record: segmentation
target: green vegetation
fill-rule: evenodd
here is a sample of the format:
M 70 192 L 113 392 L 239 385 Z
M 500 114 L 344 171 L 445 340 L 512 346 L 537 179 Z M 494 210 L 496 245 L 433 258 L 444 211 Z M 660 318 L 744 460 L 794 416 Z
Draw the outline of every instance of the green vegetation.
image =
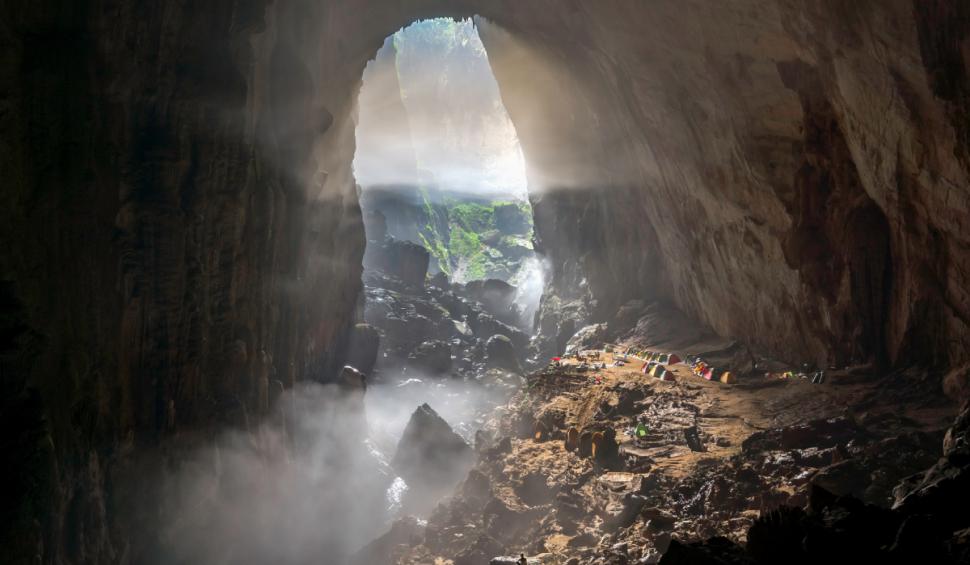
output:
M 495 205 L 485 205 L 477 203 L 465 203 L 452 206 L 449 211 L 453 222 L 467 229 L 482 233 L 491 229 L 495 229 Z
M 532 233 L 531 210 L 528 203 L 499 200 L 490 202 L 459 200 L 448 197 L 443 204 L 432 204 L 427 190 L 420 189 L 427 220 L 420 231 L 421 242 L 438 263 L 440 269 L 451 277 L 466 281 L 492 277 L 509 278 L 518 270 L 519 261 L 532 252 L 531 237 Z

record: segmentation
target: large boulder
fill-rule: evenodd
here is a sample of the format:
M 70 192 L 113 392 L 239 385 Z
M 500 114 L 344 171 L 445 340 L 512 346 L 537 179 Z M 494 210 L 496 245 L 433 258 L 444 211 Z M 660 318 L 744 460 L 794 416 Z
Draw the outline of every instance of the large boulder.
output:
M 955 401 L 962 404 L 970 400 L 970 364 L 967 364 L 953 369 L 946 374 L 943 381 L 943 387 L 944 393 Z
M 516 287 L 499 279 L 488 279 L 468 282 L 465 286 L 465 292 L 471 298 L 481 303 L 487 312 L 505 324 L 511 325 L 520 323 L 521 312 L 514 301 L 516 296 Z
M 355 368 L 351 366 L 344 366 L 339 375 L 337 381 L 341 388 L 350 393 L 355 393 L 362 396 L 366 391 L 366 379 L 365 375 Z
M 438 340 L 433 340 L 422 343 L 409 354 L 408 359 L 408 363 L 409 367 L 435 375 L 439 375 L 447 373 L 451 370 L 452 366 L 451 347 L 447 342 Z
M 485 339 L 493 335 L 500 334 L 509 338 L 513 343 L 517 350 L 523 351 L 529 346 L 529 336 L 523 332 L 500 321 L 487 313 L 479 312 L 478 313 L 472 312 L 468 317 L 468 323 L 476 336 Z
M 374 242 L 366 248 L 363 262 L 365 267 L 378 270 L 398 278 L 408 284 L 419 286 L 424 284 L 430 260 L 430 254 L 424 247 L 414 242 L 398 240 L 388 236 L 382 243 Z
M 608 325 L 605 323 L 586 325 L 575 333 L 569 340 L 566 345 L 565 354 L 569 355 L 585 349 L 598 349 L 602 348 L 608 335 Z
M 419 512 L 430 510 L 438 497 L 451 491 L 467 473 L 474 463 L 474 454 L 472 448 L 426 403 L 417 408 L 408 422 L 391 463 L 393 468 L 407 483 L 409 490 L 404 504 L 411 510 Z
M 503 335 L 497 334 L 490 337 L 486 343 L 486 366 L 490 368 L 497 368 L 517 372 L 521 372 L 522 370 L 517 357 L 514 345 L 510 339 Z

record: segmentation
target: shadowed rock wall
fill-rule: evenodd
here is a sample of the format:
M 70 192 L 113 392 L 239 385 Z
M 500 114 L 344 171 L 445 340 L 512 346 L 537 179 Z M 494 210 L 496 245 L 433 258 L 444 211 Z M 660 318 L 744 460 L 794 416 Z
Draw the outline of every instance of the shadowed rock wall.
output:
M 14 502 L 4 511 L 0 544 L 7 562 L 119 562 L 138 554 L 115 497 L 133 454 L 184 444 L 222 422 L 240 423 L 262 411 L 282 387 L 304 378 L 328 379 L 342 360 L 359 293 L 363 232 L 351 173 L 354 101 L 363 67 L 389 34 L 418 17 L 482 14 L 509 32 L 483 26 L 483 39 L 529 164 L 539 238 L 563 292 L 590 292 L 594 317 L 605 318 L 628 298 L 666 299 L 711 327 L 793 359 L 913 361 L 949 366 L 970 361 L 970 245 L 968 165 L 968 8 L 958 0 L 833 2 L 784 0 L 612 2 L 414 0 L 405 2 L 216 0 L 205 4 L 42 0 L 5 3 L 0 24 L 0 158 L 5 183 L 0 203 L 3 394 L 4 484 Z
M 337 88 L 322 78 L 333 71 L 312 61 L 316 50 L 332 50 L 338 38 L 319 31 L 324 9 L 310 3 L 278 5 L 264 14 L 264 2 L 161 3 L 7 2 L 2 19 L 2 154 L 4 185 L 0 215 L 2 299 L 14 307 L 5 311 L 2 378 L 5 489 L 0 562 L 115 562 L 135 558 L 122 512 L 127 504 L 151 505 L 152 484 L 129 464 L 148 451 L 188 444 L 221 424 L 243 425 L 264 410 L 282 389 L 308 377 L 327 381 L 341 365 L 360 290 L 364 234 L 349 169 L 353 146 L 335 150 L 315 141 L 331 129 L 347 127 L 356 69 Z

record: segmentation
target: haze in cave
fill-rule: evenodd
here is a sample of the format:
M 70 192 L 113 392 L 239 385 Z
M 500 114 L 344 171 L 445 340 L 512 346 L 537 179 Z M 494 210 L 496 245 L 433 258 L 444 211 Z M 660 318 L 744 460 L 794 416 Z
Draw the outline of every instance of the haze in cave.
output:
M 492 1 L 260 0 L 194 5 L 14 0 L 2 7 L 0 78 L 0 304 L 1 563 L 45 564 L 622 565 L 629 564 L 970 563 L 970 222 L 970 4 L 958 0 L 858 2 L 751 0 Z

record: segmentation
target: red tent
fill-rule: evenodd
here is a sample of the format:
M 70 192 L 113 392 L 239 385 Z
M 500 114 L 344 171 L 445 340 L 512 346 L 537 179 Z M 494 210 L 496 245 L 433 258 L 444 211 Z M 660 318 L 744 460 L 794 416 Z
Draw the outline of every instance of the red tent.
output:
M 682 361 L 676 354 L 670 354 L 667 361 L 668 365 L 671 365 L 679 363 Z

